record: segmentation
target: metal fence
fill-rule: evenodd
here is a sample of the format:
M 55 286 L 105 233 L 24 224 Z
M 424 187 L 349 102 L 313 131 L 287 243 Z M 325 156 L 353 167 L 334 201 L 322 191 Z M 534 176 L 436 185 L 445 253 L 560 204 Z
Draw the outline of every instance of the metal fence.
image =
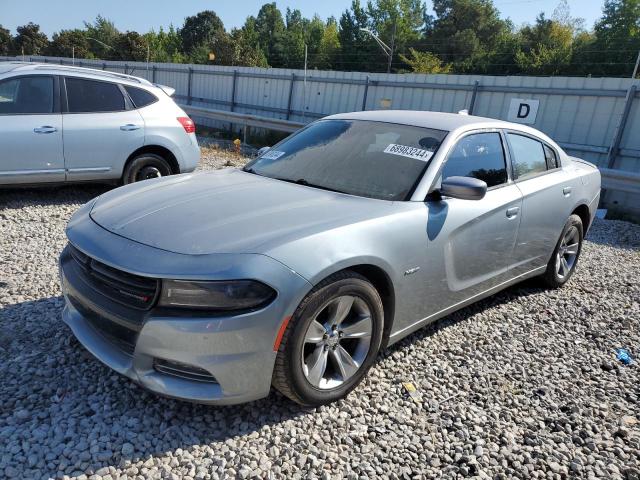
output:
M 75 65 L 109 70 L 143 77 L 155 83 L 166 84 L 176 89 L 176 100 L 193 108 L 191 114 L 197 118 L 199 109 L 213 109 L 242 114 L 278 119 L 279 126 L 302 124 L 333 113 L 377 109 L 406 109 L 454 112 L 464 109 L 475 115 L 508 120 L 514 99 L 536 103 L 537 112 L 531 125 L 552 137 L 569 153 L 595 163 L 606 173 L 616 169 L 617 181 L 611 183 L 605 199 L 608 206 L 618 205 L 632 211 L 640 212 L 637 178 L 640 166 L 640 81 L 620 78 L 548 77 L 458 75 L 392 74 L 353 72 L 277 69 L 132 62 L 113 62 L 97 60 L 75 60 Z M 30 57 L 26 60 L 70 65 L 73 61 L 69 58 Z M 2 56 L 2 60 L 21 60 Z

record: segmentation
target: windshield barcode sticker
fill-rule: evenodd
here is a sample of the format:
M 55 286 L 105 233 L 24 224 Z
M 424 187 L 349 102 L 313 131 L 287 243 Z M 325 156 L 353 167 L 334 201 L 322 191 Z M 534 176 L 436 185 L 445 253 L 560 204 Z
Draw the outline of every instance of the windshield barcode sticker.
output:
M 270 150 L 266 152 L 259 158 L 275 160 L 279 158 L 285 154 L 285 152 L 283 151 Z
M 384 149 L 384 153 L 387 153 L 406 157 L 424 161 L 428 161 L 433 156 L 433 152 L 423 149 L 407 146 L 396 144 L 390 144 Z

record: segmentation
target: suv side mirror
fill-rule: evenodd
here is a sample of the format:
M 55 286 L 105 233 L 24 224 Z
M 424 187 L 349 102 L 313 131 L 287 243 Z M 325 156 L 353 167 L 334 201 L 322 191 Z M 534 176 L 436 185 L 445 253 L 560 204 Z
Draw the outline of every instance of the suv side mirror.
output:
M 263 155 L 265 153 L 271 149 L 271 147 L 270 146 L 266 146 L 261 148 L 257 151 L 257 156 L 259 157 Z
M 474 177 L 452 176 L 442 180 L 440 189 L 439 190 L 440 195 L 449 197 L 467 200 L 480 200 L 485 196 L 487 189 L 487 183 Z

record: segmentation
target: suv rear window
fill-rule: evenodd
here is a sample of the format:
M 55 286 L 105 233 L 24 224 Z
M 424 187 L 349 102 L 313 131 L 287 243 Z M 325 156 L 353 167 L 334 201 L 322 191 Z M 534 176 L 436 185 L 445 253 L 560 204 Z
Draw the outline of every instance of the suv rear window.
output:
M 125 110 L 125 101 L 121 91 L 118 85 L 113 83 L 75 78 L 66 78 L 65 80 L 67 93 L 68 107 L 69 112 L 76 113 L 108 112 L 121 111 Z
M 142 108 L 155 102 L 159 99 L 156 96 L 149 92 L 143 89 L 130 86 L 123 86 L 129 95 L 133 103 L 136 108 Z

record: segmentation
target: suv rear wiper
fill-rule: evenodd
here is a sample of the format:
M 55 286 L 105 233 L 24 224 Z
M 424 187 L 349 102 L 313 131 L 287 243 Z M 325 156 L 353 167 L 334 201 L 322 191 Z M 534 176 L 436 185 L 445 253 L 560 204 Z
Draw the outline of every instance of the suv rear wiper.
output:
M 296 180 L 285 178 L 276 177 L 276 179 L 286 182 L 320 189 L 340 193 L 348 193 L 343 191 L 329 187 L 321 185 L 311 183 L 306 180 L 302 178 Z

